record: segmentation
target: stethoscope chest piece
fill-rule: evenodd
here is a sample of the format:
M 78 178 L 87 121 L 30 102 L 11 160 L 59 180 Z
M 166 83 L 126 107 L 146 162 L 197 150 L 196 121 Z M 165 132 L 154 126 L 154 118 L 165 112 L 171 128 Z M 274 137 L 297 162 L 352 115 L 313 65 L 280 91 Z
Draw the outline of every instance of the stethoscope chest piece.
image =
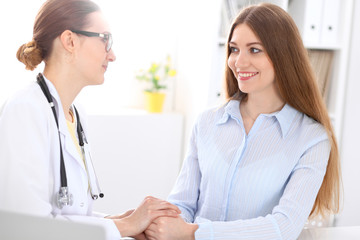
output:
M 60 189 L 58 193 L 56 195 L 56 202 L 57 206 L 61 209 L 65 206 L 69 206 L 73 205 L 73 196 L 72 194 L 68 192 L 68 187 L 60 187 Z

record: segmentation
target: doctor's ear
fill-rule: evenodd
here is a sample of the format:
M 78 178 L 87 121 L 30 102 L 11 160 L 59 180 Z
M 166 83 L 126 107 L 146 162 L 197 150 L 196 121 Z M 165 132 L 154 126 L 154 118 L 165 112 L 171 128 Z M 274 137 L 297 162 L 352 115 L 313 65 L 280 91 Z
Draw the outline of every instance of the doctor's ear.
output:
M 79 45 L 79 39 L 77 35 L 71 31 L 70 30 L 66 30 L 60 35 L 60 39 L 61 43 L 65 50 L 66 50 L 71 53 L 73 53 L 76 46 Z

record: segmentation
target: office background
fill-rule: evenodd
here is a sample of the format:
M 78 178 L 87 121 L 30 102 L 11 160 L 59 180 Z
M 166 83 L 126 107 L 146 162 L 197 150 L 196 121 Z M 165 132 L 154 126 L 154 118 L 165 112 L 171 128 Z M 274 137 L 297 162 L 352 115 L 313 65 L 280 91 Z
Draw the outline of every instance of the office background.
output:
M 136 207 L 145 195 L 154 195 L 165 199 L 175 180 L 181 164 L 192 125 L 197 115 L 202 111 L 218 102 L 217 93 L 220 88 L 223 59 L 221 44 L 221 21 L 223 1 L 187 0 L 139 0 L 133 1 L 111 0 L 97 0 L 111 27 L 115 42 L 113 48 L 117 57 L 117 61 L 109 65 L 104 85 L 85 88 L 78 99 L 88 113 L 94 160 L 102 187 L 107 196 L 96 204 L 96 210 L 114 212 Z M 334 63 L 328 98 L 328 105 L 331 112 L 339 139 L 341 154 L 344 185 L 344 200 L 343 211 L 336 219 L 336 225 L 360 225 L 360 193 L 358 183 L 360 179 L 360 158 L 358 153 L 360 128 L 359 90 L 360 86 L 356 70 L 360 67 L 357 59 L 360 53 L 360 0 L 354 0 L 305 0 L 303 6 L 296 9 L 309 21 L 309 9 L 319 6 L 324 10 L 324 1 L 331 12 L 336 10 L 338 15 L 331 15 L 333 19 L 338 19 L 335 44 L 321 43 L 308 43 L 314 48 L 332 49 L 335 53 Z M 38 0 L 3 1 L 0 16 L 2 56 L 0 60 L 0 105 L 17 90 L 35 80 L 35 76 L 44 66 L 39 66 L 34 72 L 26 71 L 23 65 L 16 60 L 15 53 L 20 45 L 31 40 L 33 23 L 37 11 L 44 1 Z M 135 71 L 141 68 L 145 68 L 153 61 L 163 61 L 168 54 L 172 56 L 173 62 L 178 74 L 172 81 L 167 92 L 164 113 L 155 115 L 149 114 L 142 110 L 144 97 L 139 82 L 135 80 Z M 292 4 L 297 4 L 299 0 L 279 0 L 274 2 L 287 8 Z

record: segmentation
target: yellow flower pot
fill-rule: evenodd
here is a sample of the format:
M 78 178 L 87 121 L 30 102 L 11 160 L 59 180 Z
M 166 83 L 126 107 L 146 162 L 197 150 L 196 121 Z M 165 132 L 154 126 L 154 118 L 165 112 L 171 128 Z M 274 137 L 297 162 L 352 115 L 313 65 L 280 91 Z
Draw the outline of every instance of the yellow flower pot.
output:
M 151 113 L 161 113 L 163 108 L 163 104 L 165 99 L 165 94 L 163 93 L 145 92 L 146 104 L 146 110 Z

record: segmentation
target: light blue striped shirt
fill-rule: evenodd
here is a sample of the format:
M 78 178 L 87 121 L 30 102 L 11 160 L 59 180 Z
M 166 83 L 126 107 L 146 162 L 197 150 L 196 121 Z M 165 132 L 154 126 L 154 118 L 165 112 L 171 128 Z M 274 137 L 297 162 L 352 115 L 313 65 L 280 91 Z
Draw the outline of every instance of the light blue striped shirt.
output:
M 181 209 L 183 218 L 188 222 L 198 223 L 199 227 L 195 234 L 195 239 L 297 239 L 309 215 L 322 182 L 326 169 L 330 151 L 330 144 L 325 129 L 317 122 L 286 104 L 281 111 L 270 114 L 261 114 L 256 120 L 249 133 L 246 134 L 239 108 L 239 101 L 233 100 L 220 108 L 209 110 L 200 115 L 193 129 L 189 147 L 183 166 L 176 183 L 168 199 Z

